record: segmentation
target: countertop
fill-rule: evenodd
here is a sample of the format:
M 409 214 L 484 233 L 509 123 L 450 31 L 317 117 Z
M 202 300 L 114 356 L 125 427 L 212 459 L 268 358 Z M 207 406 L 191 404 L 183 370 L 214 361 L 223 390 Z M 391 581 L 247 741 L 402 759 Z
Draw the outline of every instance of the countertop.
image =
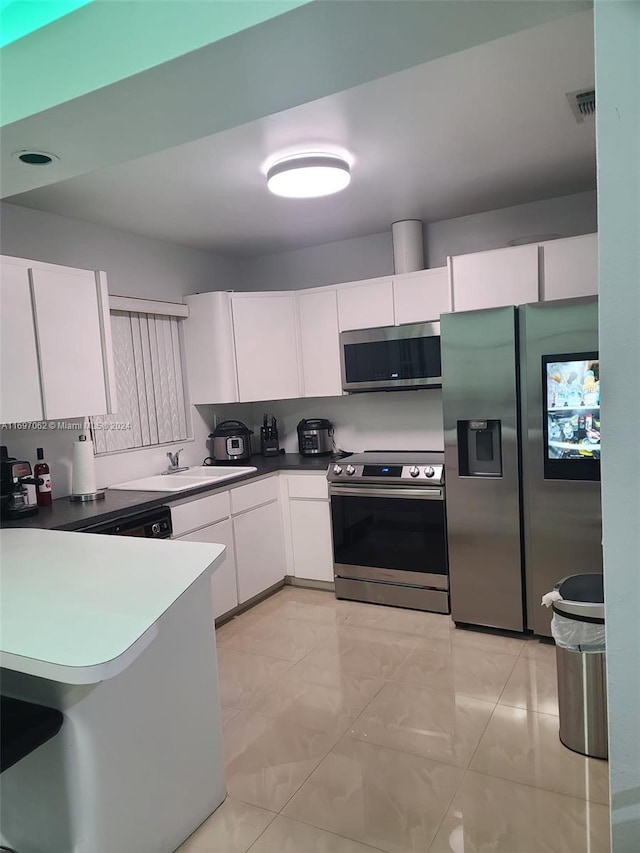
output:
M 3 520 L 1 527 L 8 528 L 77 531 L 96 524 L 157 507 L 189 497 L 223 491 L 264 475 L 281 471 L 325 471 L 340 456 L 304 457 L 297 454 L 280 454 L 275 457 L 264 457 L 254 454 L 249 461 L 243 461 L 243 465 L 257 467 L 256 471 L 223 484 L 202 486 L 177 492 L 123 491 L 107 489 L 104 500 L 84 504 L 72 502 L 67 498 L 54 499 L 51 507 L 40 508 L 39 514 L 22 520 Z
M 92 684 L 111 678 L 124 670 L 149 644 L 156 635 L 158 620 L 202 574 L 216 565 L 224 551 L 223 545 L 111 536 L 103 537 L 83 536 L 64 531 L 7 529 L 0 531 L 2 645 L 0 651 L 0 664 L 7 669 L 68 684 Z

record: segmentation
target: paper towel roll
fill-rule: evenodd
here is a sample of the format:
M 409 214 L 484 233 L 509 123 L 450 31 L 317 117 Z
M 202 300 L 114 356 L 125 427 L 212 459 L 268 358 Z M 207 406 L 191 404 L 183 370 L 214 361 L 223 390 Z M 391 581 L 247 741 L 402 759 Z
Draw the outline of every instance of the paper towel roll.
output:
M 78 495 L 91 494 L 96 492 L 96 481 L 94 451 L 93 444 L 90 438 L 82 434 L 78 440 L 73 443 L 72 456 L 72 495 Z

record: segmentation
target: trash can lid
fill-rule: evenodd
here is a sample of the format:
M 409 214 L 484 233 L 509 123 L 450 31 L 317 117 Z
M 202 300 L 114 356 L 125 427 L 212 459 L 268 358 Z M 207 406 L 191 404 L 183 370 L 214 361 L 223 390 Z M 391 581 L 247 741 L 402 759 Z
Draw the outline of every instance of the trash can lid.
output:
M 598 573 L 587 573 L 568 576 L 556 584 L 555 588 L 563 598 L 553 603 L 554 612 L 582 621 L 604 624 L 604 598 L 603 575 Z

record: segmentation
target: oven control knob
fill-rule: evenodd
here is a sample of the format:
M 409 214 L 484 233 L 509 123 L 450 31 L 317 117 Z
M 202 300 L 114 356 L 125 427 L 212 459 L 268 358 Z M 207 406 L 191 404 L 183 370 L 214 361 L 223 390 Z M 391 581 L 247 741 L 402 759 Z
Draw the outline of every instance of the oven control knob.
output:
M 435 475 L 435 471 L 433 467 L 429 466 L 427 466 L 424 470 L 425 475 L 427 478 L 431 478 Z
M 333 473 L 336 475 L 341 475 L 343 470 L 341 466 L 336 464 L 333 468 Z
M 356 469 L 352 465 L 348 464 L 346 470 L 346 474 L 350 476 L 354 474 Z
M 419 467 L 413 466 L 409 468 L 409 473 L 411 477 L 415 477 L 419 476 L 420 470 L 419 472 Z

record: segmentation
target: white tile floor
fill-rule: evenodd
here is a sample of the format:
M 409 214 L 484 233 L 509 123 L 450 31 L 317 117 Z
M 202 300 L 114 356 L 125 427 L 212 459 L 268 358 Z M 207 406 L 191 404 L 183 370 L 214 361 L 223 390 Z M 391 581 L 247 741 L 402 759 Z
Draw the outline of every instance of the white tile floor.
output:
M 180 853 L 490 853 L 605 853 L 609 852 L 608 763 L 581 757 L 559 743 L 554 648 L 538 641 L 456 629 L 448 617 L 336 600 L 331 593 L 288 587 L 216 631 L 217 639 L 229 797 L 180 849 Z

